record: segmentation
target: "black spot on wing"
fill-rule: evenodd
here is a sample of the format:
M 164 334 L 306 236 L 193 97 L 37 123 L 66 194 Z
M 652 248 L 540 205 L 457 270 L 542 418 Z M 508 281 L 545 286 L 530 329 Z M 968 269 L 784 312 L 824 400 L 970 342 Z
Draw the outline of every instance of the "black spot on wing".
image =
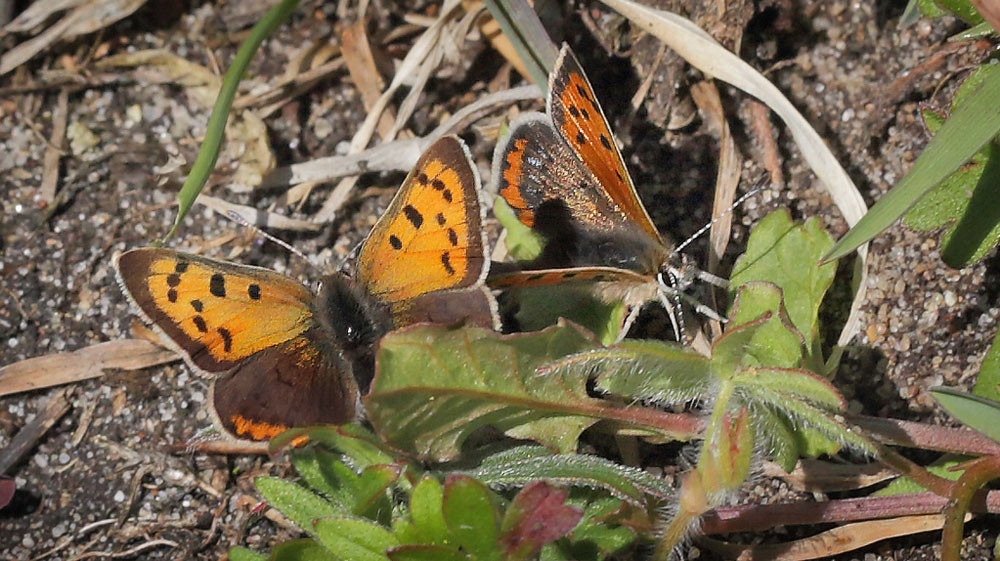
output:
M 443 226 L 446 223 L 445 218 L 441 212 L 437 213 L 435 218 L 438 224 Z
M 261 290 L 259 285 L 255 284 L 250 284 L 248 287 L 248 296 L 253 300 L 260 300 L 261 296 Z
M 578 132 L 576 136 L 576 140 L 578 144 L 582 145 L 586 143 L 586 138 L 582 132 Z
M 419 229 L 423 222 L 423 217 L 421 213 L 411 205 L 406 205 L 403 210 L 405 216 L 413 226 L 414 228 Z
M 611 145 L 609 139 L 602 133 L 600 136 L 600 141 L 603 147 L 608 150 L 611 150 Z
M 178 295 L 176 290 L 172 288 L 171 287 L 168 291 L 167 296 L 168 300 L 172 303 L 174 303 L 177 301 Z
M 584 108 L 581 108 L 580 111 L 585 121 L 586 120 L 590 120 L 590 116 L 588 111 Z
M 577 85 L 577 91 L 580 96 L 589 101 L 590 101 L 590 98 L 588 93 L 587 90 L 580 85 Z
M 427 184 L 429 180 L 428 176 L 424 172 L 420 172 L 417 176 L 417 180 L 419 184 L 423 185 Z
M 180 274 L 175 273 L 168 275 L 167 279 L 167 283 L 169 287 L 177 287 L 180 283 L 181 278 Z
M 190 303 L 193 309 L 197 312 L 202 312 L 203 308 L 203 303 L 199 300 L 195 299 L 197 300 L 192 300 Z
M 435 178 L 432 182 L 431 184 L 434 189 L 439 191 L 444 190 L 446 186 L 444 182 L 440 179 L 439 178 Z
M 453 195 L 451 191 L 447 189 L 446 189 L 442 191 L 442 195 L 446 202 L 451 203 L 453 200 Z
M 389 235 L 389 241 L 390 245 L 393 249 L 398 250 L 402 248 L 402 244 L 400 239 L 394 235 Z
M 576 107 L 571 105 L 570 107 L 569 105 L 569 111 L 571 115 L 575 118 L 579 118 L 580 114 L 580 112 Z
M 224 275 L 217 273 L 212 275 L 210 282 L 210 293 L 214 296 L 221 298 L 226 297 L 225 280 Z
M 225 352 L 231 352 L 232 346 L 232 338 L 231 334 L 227 329 L 223 328 L 219 328 L 217 331 L 220 337 L 222 338 Z
M 189 263 L 184 261 L 180 261 L 175 264 L 175 272 L 178 273 L 183 273 L 188 269 Z
M 450 262 L 450 256 L 448 251 L 441 253 L 441 261 L 448 275 L 454 275 L 455 271 L 453 267 Z
M 207 326 L 202 316 L 198 315 L 193 318 L 193 322 L 198 330 L 202 333 L 207 333 Z
M 454 229 L 450 228 L 448 230 L 448 239 L 452 246 L 458 246 L 458 238 L 457 234 Z

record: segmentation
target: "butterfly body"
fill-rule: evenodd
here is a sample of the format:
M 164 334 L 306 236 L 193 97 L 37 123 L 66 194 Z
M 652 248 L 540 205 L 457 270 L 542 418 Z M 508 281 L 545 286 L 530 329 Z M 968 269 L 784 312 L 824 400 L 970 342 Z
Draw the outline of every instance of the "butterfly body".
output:
M 141 248 L 125 252 L 115 261 L 120 283 L 134 305 L 196 371 L 216 376 L 210 401 L 217 424 L 236 439 L 265 440 L 294 426 L 347 423 L 361 416 L 360 394 L 368 389 L 373 376 L 375 347 L 379 339 L 391 329 L 422 321 L 448 324 L 462 322 L 497 327 L 495 303 L 483 283 L 487 270 L 478 191 L 479 181 L 464 145 L 456 137 L 444 137 L 425 152 L 361 248 L 355 278 L 338 273 L 324 276 L 316 294 L 295 280 L 267 269 L 245 266 L 165 249 Z

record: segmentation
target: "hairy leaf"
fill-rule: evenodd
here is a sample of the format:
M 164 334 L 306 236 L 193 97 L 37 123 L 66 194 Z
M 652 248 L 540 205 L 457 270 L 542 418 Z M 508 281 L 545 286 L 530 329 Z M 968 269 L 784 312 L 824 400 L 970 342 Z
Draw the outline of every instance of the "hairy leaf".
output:
M 315 538 L 332 554 L 331 558 L 340 561 L 388 561 L 386 550 L 400 545 L 398 539 L 385 528 L 366 519 L 348 516 L 332 516 L 316 520 L 314 526 Z

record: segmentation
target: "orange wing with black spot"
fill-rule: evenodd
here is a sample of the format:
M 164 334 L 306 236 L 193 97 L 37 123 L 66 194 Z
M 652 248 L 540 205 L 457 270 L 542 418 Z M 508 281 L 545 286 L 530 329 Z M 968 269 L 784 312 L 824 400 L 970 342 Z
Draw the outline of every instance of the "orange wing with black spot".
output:
M 580 160 L 593 174 L 603 189 L 620 209 L 656 240 L 663 244 L 663 240 L 639 198 L 612 133 L 605 115 L 584 72 L 569 47 L 564 44 L 550 79 L 548 101 L 548 112 L 555 128 Z
M 478 174 L 463 143 L 457 137 L 449 136 L 437 141 L 427 149 L 406 179 L 383 216 L 375 226 L 361 249 L 358 264 L 358 279 L 376 299 L 390 304 L 409 300 L 434 291 L 467 287 L 481 283 L 487 270 L 485 235 L 482 224 Z
M 314 324 L 311 309 L 312 293 L 293 279 L 265 269 L 238 265 L 165 249 L 141 248 L 123 253 L 116 262 L 122 286 L 146 319 L 164 332 L 190 359 L 195 366 L 207 372 L 226 372 L 251 355 L 294 338 Z
M 165 249 L 143 248 L 125 252 L 115 262 L 121 286 L 148 322 L 161 330 L 195 368 L 222 375 L 213 383 L 212 407 L 219 425 L 238 439 L 266 440 L 294 426 L 344 423 L 357 418 L 358 387 L 352 375 L 354 366 L 335 335 L 314 321 L 312 293 L 295 280 L 266 269 L 238 265 Z

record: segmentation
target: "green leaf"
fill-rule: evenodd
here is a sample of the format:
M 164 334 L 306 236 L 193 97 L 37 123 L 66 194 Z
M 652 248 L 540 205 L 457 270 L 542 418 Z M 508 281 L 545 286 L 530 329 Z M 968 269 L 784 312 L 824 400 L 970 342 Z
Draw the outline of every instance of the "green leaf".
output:
M 499 536 L 499 518 L 492 492 L 483 484 L 470 477 L 457 474 L 450 474 L 445 481 L 443 500 L 443 511 L 445 522 L 453 539 L 472 557 L 480 561 L 501 559 L 497 541 Z
M 954 468 L 968 460 L 968 457 L 957 457 L 953 455 L 947 455 L 936 460 L 931 465 L 924 467 L 928 472 L 939 477 L 953 481 L 957 480 L 965 472 Z M 926 489 L 908 477 L 899 477 L 881 489 L 872 494 L 872 496 L 890 496 L 926 492 Z
M 632 399 L 650 400 L 662 405 L 677 405 L 705 397 L 715 380 L 710 371 L 708 358 L 686 347 L 673 343 L 654 341 L 633 341 L 627 340 L 613 347 L 583 352 L 558 362 L 548 371 L 555 371 L 562 368 L 582 368 L 596 378 L 596 387 L 599 391 Z
M 750 324 L 765 316 L 769 318 L 756 327 L 749 341 L 745 343 L 744 354 L 753 359 L 747 363 L 755 365 L 790 368 L 800 366 L 804 356 L 804 339 L 800 332 L 793 326 L 783 302 L 783 292 L 776 284 L 762 281 L 751 281 L 739 287 L 732 309 L 728 331 L 737 329 L 741 326 Z
M 524 0 L 486 0 L 484 3 L 492 15 L 526 67 L 531 79 L 544 91 L 547 87 L 549 73 L 553 70 L 558 51 L 548 35 L 531 4 Z
M 227 554 L 230 561 L 267 561 L 268 557 L 264 555 L 243 547 L 234 547 L 229 549 Z
M 761 368 L 749 368 L 738 375 L 734 381 L 737 387 L 743 387 L 755 386 L 768 393 L 801 399 L 814 404 L 831 412 L 839 413 L 843 411 L 846 405 L 845 400 L 828 380 L 811 372 L 799 369 Z
M 978 12 L 969 0 L 935 0 L 937 5 L 963 20 L 969 24 L 974 25 L 982 22 L 983 18 Z
M 746 366 L 752 365 L 747 363 L 749 358 L 752 364 L 756 359 L 749 353 L 751 349 L 750 344 L 757 332 L 769 322 L 771 318 L 770 313 L 752 321 L 738 325 L 729 325 L 724 333 L 713 342 L 710 368 L 714 376 L 721 380 L 727 380 L 733 377 Z
M 916 203 L 904 216 L 904 225 L 919 231 L 944 230 L 941 236 L 941 257 L 950 267 L 963 268 L 983 258 L 1000 240 L 1000 196 L 996 187 L 1000 182 L 1000 142 L 988 142 L 968 163 L 943 180 Z M 1000 75 L 1000 64 L 989 67 L 994 74 Z M 925 119 L 930 127 L 933 121 Z
M 377 357 L 376 375 L 370 392 L 364 399 L 369 419 L 375 429 L 392 446 L 424 456 L 442 459 L 456 458 L 462 443 L 473 431 L 489 425 L 517 438 L 534 439 L 560 450 L 573 450 L 580 433 L 597 420 L 591 416 L 607 405 L 586 395 L 586 375 L 578 373 L 571 376 L 539 376 L 536 371 L 545 362 L 596 346 L 592 338 L 571 324 L 563 324 L 537 333 L 500 335 L 491 330 L 471 327 L 459 328 L 416 326 L 391 333 L 382 339 Z
M 974 386 L 973 393 L 984 398 L 990 399 L 994 401 L 1000 401 L 1000 331 L 998 331 L 989 350 L 983 360 Z
M 600 457 L 580 454 L 552 454 L 540 446 L 522 446 L 496 454 L 485 459 L 478 468 L 465 472 L 483 483 L 492 486 L 506 487 L 512 485 L 523 485 L 534 480 L 543 479 L 560 484 L 604 489 L 614 496 L 625 500 L 639 507 L 646 507 L 646 494 L 665 502 L 673 498 L 673 489 L 662 480 L 638 469 L 622 465 Z
M 582 510 L 565 504 L 569 492 L 542 481 L 535 481 L 522 489 L 514 498 L 508 507 L 502 520 L 499 540 L 505 561 L 525 561 L 539 552 L 543 546 L 562 537 L 576 527 L 583 515 Z
M 260 477 L 255 480 L 255 485 L 264 499 L 302 529 L 310 532 L 313 527 L 313 521 L 319 518 L 331 516 L 342 513 L 334 505 L 302 487 L 296 484 L 275 477 Z
M 261 19 L 257 22 L 243 41 L 223 79 L 221 87 L 206 128 L 205 135 L 194 163 L 178 195 L 178 214 L 171 229 L 164 238 L 161 244 L 170 238 L 192 206 L 214 169 L 224 137 L 226 123 L 240 81 L 259 46 L 272 32 L 288 18 L 298 5 L 299 0 L 282 0 L 269 9 Z
M 931 387 L 930 392 L 946 411 L 967 426 L 981 433 L 996 442 L 1000 442 L 1000 403 L 988 399 L 951 388 L 941 386 Z
M 387 492 L 392 485 L 397 482 L 402 471 L 402 466 L 390 464 L 388 465 L 376 465 L 365 468 L 358 481 L 355 493 L 356 501 L 354 506 L 353 513 L 381 522 L 388 523 L 388 519 L 381 519 L 391 514 L 391 501 Z
M 304 436 L 310 441 L 319 443 L 342 452 L 354 467 L 359 471 L 371 465 L 394 463 L 395 459 L 385 447 L 384 443 L 373 433 L 368 429 L 357 423 L 334 426 L 307 427 L 291 429 L 272 439 L 269 448 L 269 453 L 275 454 Z
M 449 532 L 444 519 L 443 510 L 443 490 L 441 484 L 435 479 L 431 477 L 424 477 L 414 488 L 410 501 L 410 513 L 415 527 L 424 543 L 438 545 L 444 545 L 448 542 Z
M 298 473 L 311 488 L 321 493 L 329 500 L 342 512 L 349 512 L 354 503 L 353 488 L 353 480 L 346 484 L 337 474 L 339 469 L 332 464 L 337 464 L 348 473 L 352 480 L 358 477 L 348 468 L 338 461 L 338 458 L 327 452 L 311 448 L 291 450 L 290 458 Z
M 392 548 L 387 551 L 388 557 L 393 561 L 468 561 L 469 557 L 461 552 L 447 546 L 410 544 Z
M 284 542 L 276 546 L 272 551 L 268 561 L 330 561 L 332 557 L 329 551 L 312 539 L 297 539 Z
M 622 502 L 598 491 L 585 489 L 573 489 L 567 503 L 583 510 L 583 518 L 568 538 L 558 541 L 543 548 L 539 559 L 543 561 L 601 561 L 635 541 L 635 532 L 630 527 L 619 525 L 615 518 L 627 518 Z
M 820 351 L 818 310 L 826 292 L 832 284 L 836 271 L 835 263 L 818 265 L 820 258 L 834 243 L 817 218 L 811 218 L 802 225 L 794 224 L 787 210 L 782 209 L 769 214 L 751 231 L 746 252 L 736 261 L 730 281 L 730 292 L 733 296 L 741 286 L 753 281 L 771 282 L 782 290 L 784 306 L 793 325 L 806 340 L 806 348 L 814 360 L 821 362 Z
M 593 332 L 602 343 L 609 344 L 617 340 L 626 315 L 626 308 L 623 302 L 607 303 L 600 299 L 590 286 L 570 283 L 562 285 L 512 288 L 506 290 L 502 302 L 515 302 L 518 311 L 513 315 L 521 331 L 538 331 L 556 324 L 561 317 L 580 325 Z
M 799 441 L 788 419 L 769 407 L 758 407 L 753 410 L 752 420 L 756 436 L 764 442 L 760 448 L 789 474 L 794 468 L 801 454 Z
M 494 215 L 499 222 L 506 230 L 505 244 L 510 255 L 519 261 L 531 261 L 540 255 L 545 245 L 545 240 L 541 235 L 519 221 L 510 207 L 502 197 L 496 197 L 494 204 Z
M 332 555 L 333 559 L 340 561 L 388 561 L 386 550 L 400 545 L 398 539 L 386 529 L 366 519 L 347 516 L 332 516 L 316 520 L 314 527 L 315 537 Z
M 877 235 L 893 223 L 931 189 L 963 165 L 1000 131 L 1000 104 L 995 103 L 1000 97 L 1000 73 L 992 73 L 974 93 L 970 94 L 964 103 L 953 111 L 950 117 L 928 144 L 913 166 L 909 174 L 882 198 L 826 255 L 824 259 L 831 260 L 843 256 Z

